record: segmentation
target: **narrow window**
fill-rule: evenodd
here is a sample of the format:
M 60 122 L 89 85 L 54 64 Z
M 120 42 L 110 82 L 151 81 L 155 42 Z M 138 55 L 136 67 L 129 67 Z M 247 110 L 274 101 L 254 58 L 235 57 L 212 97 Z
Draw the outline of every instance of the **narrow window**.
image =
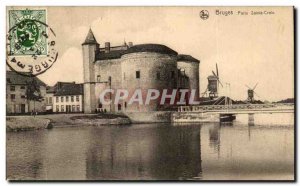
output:
M 59 97 L 56 97 L 56 101 L 58 104 L 59 100 Z
M 14 101 L 15 99 L 15 94 L 11 94 L 11 100 Z
M 66 96 L 66 102 L 69 102 L 69 96 Z
M 75 105 L 72 105 L 72 112 L 75 112 Z
M 52 104 L 52 97 L 49 97 L 49 104 Z
M 79 99 L 79 96 L 76 96 L 76 100 L 78 103 Z
M 111 85 L 112 79 L 110 75 L 108 78 L 108 82 L 110 86 Z
M 140 71 L 136 71 L 136 79 L 140 79 Z
M 59 112 L 59 105 L 56 105 L 56 112 Z
M 101 80 L 101 76 L 99 75 L 97 75 L 97 82 L 100 82 Z
M 61 97 L 61 102 L 64 102 L 64 97 Z
M 77 112 L 80 112 L 80 105 L 75 106 L 77 107 Z
M 61 112 L 64 112 L 64 105 L 61 105 Z
M 71 102 L 74 102 L 74 96 L 71 96 Z
M 10 86 L 10 91 L 15 91 L 15 86 Z

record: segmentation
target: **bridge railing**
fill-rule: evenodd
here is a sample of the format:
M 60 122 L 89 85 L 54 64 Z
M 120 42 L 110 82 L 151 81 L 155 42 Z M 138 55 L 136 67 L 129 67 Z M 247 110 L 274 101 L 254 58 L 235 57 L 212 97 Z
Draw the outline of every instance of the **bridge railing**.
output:
M 276 105 L 274 104 L 237 104 L 233 105 L 203 105 L 185 106 L 179 106 L 178 108 L 178 112 L 199 112 L 204 111 L 221 110 L 232 110 L 239 109 L 237 110 L 248 109 L 254 109 L 269 108 L 276 107 Z

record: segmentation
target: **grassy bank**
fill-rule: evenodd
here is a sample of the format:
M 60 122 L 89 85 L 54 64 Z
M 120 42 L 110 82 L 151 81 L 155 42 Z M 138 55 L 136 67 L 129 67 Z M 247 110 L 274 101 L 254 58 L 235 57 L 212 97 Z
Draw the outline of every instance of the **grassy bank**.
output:
M 100 113 L 102 114 L 88 114 L 77 113 L 73 114 L 51 114 L 47 115 L 27 116 L 6 116 L 6 125 L 7 131 L 19 131 L 36 130 L 55 127 L 63 127 L 84 126 L 90 126 L 109 125 L 113 125 L 130 124 L 131 123 L 128 117 L 120 114 Z
M 52 128 L 50 122 L 50 120 L 45 118 L 39 118 L 31 116 L 27 116 L 17 117 L 9 116 L 7 117 L 6 118 L 6 130 L 9 131 L 21 131 L 36 130 L 50 128 Z

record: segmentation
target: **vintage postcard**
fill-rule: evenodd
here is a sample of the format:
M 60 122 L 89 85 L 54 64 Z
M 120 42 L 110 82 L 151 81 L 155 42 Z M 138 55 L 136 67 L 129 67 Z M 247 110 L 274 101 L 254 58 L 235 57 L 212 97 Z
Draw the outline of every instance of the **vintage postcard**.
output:
M 294 55 L 294 7 L 286 7 L 130 7 L 6 6 L 6 178 L 11 181 L 38 180 L 48 181 L 52 180 L 141 181 L 217 181 L 222 180 L 241 181 L 278 180 L 295 181 L 295 174 Z

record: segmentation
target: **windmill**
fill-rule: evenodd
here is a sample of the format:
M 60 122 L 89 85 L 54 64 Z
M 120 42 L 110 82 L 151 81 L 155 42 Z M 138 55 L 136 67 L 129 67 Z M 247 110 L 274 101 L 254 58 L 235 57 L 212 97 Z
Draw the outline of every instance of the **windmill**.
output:
M 220 80 L 219 75 L 218 69 L 218 65 L 216 63 L 216 74 L 213 70 L 212 73 L 214 75 L 211 75 L 207 77 L 208 81 L 208 85 L 206 90 L 202 94 L 202 95 L 206 95 L 208 91 L 209 94 L 209 97 L 212 99 L 218 97 L 218 92 L 219 86 L 220 84 L 223 88 L 223 85 Z
M 256 85 L 252 88 L 251 89 L 248 85 L 244 85 L 248 88 L 247 92 L 248 96 L 247 101 L 252 102 L 254 101 L 254 94 L 258 97 L 259 97 L 257 93 L 254 91 L 256 88 L 258 84 L 257 82 Z

